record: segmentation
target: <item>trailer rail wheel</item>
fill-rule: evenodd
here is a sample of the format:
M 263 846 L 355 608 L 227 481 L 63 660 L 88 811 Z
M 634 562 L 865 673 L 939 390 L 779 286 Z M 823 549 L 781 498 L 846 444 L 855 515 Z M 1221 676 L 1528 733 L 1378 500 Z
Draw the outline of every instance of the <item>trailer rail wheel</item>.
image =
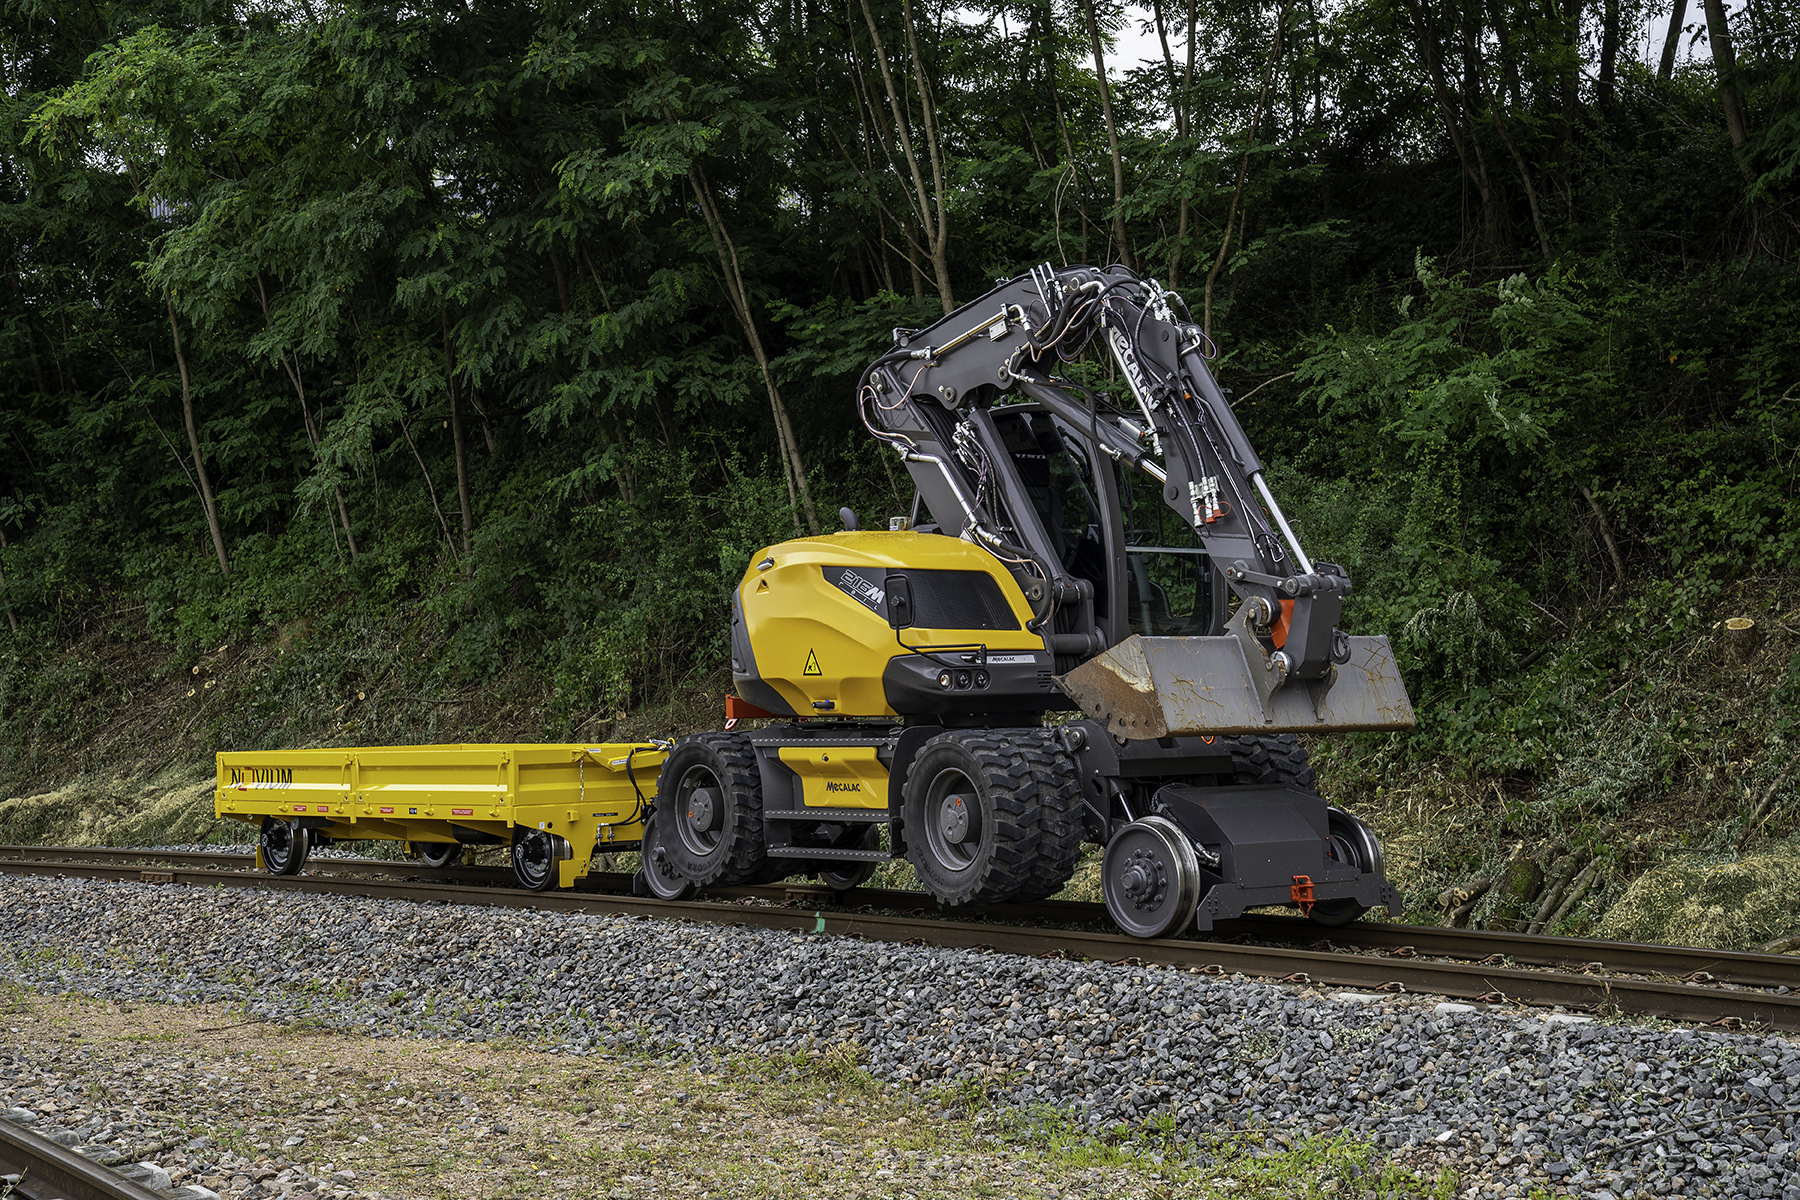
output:
M 1165 817 L 1149 816 L 1122 826 L 1107 843 L 1102 864 L 1102 893 L 1109 912 L 1123 933 L 1140 938 L 1158 938 L 1179 932 L 1192 922 L 1199 899 L 1200 885 L 1198 856 L 1184 833 Z
M 412 842 L 414 856 L 422 865 L 435 869 L 443 869 L 455 864 L 459 858 L 462 846 L 458 843 L 424 842 Z
M 904 785 L 903 803 L 908 857 L 923 888 L 946 905 L 999 903 L 1011 900 L 1029 885 L 1040 836 L 1034 776 L 1020 745 L 1005 734 L 981 730 L 954 730 L 935 736 L 920 749 Z
M 761 779 L 749 741 L 730 733 L 706 733 L 685 738 L 670 752 L 661 769 L 658 782 L 659 818 L 670 824 L 661 834 L 669 863 L 679 875 L 701 888 L 749 882 L 763 873 L 767 860 L 763 825 Z
M 642 837 L 640 874 L 649 893 L 658 899 L 666 901 L 681 901 L 691 898 L 698 890 L 694 883 L 680 874 L 670 859 L 663 831 L 663 818 L 660 811 L 653 811 L 646 820 Z
M 557 860 L 568 856 L 557 843 L 564 840 L 543 830 L 515 827 L 511 851 L 511 858 L 515 877 L 520 886 L 530 891 L 545 891 L 556 885 L 559 875 Z
M 306 861 L 312 846 L 311 832 L 297 822 L 268 816 L 263 819 L 258 841 L 266 870 L 273 875 L 293 875 L 298 873 Z

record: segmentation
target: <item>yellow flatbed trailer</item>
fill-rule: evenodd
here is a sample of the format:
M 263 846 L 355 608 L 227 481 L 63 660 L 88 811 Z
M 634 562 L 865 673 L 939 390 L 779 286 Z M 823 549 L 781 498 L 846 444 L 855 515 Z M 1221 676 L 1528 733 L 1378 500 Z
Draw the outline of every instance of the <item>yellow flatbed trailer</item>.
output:
M 464 744 L 218 753 L 214 815 L 258 826 L 258 865 L 275 874 L 297 873 L 313 846 L 333 840 L 399 839 L 418 860 L 438 868 L 456 861 L 463 845 L 510 846 L 514 875 L 530 890 L 570 887 L 588 872 L 592 852 L 639 849 L 648 804 L 653 800 L 664 748 L 651 744 Z

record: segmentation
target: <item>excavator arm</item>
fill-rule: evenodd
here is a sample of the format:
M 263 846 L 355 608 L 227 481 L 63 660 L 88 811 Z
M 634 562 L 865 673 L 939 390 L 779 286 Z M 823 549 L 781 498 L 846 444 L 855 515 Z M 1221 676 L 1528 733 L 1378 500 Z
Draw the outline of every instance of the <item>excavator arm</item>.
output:
M 900 454 L 942 530 L 981 544 L 1010 568 L 1035 612 L 1033 626 L 1056 656 L 1064 692 L 1121 736 L 1410 727 L 1414 717 L 1385 639 L 1349 637 L 1337 625 L 1352 583 L 1340 568 L 1310 561 L 1267 484 L 1265 469 L 1208 367 L 1213 345 L 1174 293 L 1122 267 L 1045 267 L 1007 281 L 924 330 L 896 330 L 895 347 L 874 361 L 863 377 L 858 402 L 869 431 Z M 1200 637 L 1128 637 L 1113 645 L 1096 610 L 1094 585 L 1065 566 L 1053 531 L 1038 514 L 995 414 L 1018 402 L 1034 402 L 1087 445 L 1096 472 L 1102 456 L 1152 480 L 1166 505 L 1191 529 L 1236 599 L 1235 613 L 1216 634 Z M 1134 403 L 1127 410 L 1058 373 L 1100 337 Z

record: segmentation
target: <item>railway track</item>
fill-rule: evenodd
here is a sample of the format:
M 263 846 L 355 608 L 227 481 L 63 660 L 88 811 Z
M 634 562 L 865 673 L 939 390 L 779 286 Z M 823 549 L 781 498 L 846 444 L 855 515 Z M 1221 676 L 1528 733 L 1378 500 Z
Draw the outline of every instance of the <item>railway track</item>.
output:
M 170 1193 L 151 1190 L 102 1165 L 10 1121 L 0 1119 L 0 1174 L 11 1178 L 0 1184 L 0 1194 L 18 1200 L 169 1200 Z
M 1301 918 L 1254 915 L 1220 925 L 1209 938 L 1135 939 L 1110 931 L 1103 905 L 1053 901 L 945 911 L 921 893 L 861 889 L 841 894 L 793 884 L 715 889 L 694 901 L 668 902 L 629 895 L 629 876 L 596 873 L 571 892 L 530 893 L 509 888 L 510 871 L 480 868 L 427 869 L 411 862 L 316 857 L 301 876 L 271 876 L 255 870 L 250 855 L 0 846 L 0 873 L 69 876 L 191 886 L 260 887 L 313 893 L 707 921 L 1030 955 L 1147 963 L 1303 984 L 1566 1007 L 1722 1025 L 1800 1031 L 1800 959 L 1776 955 L 1389 924 L 1360 924 L 1328 931 Z

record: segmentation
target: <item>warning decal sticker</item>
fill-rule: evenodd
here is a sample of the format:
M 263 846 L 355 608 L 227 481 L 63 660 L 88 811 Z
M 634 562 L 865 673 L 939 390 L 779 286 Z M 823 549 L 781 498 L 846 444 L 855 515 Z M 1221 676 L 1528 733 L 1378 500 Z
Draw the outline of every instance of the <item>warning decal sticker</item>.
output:
M 822 676 L 822 671 L 815 651 L 809 649 L 803 672 L 803 676 Z

